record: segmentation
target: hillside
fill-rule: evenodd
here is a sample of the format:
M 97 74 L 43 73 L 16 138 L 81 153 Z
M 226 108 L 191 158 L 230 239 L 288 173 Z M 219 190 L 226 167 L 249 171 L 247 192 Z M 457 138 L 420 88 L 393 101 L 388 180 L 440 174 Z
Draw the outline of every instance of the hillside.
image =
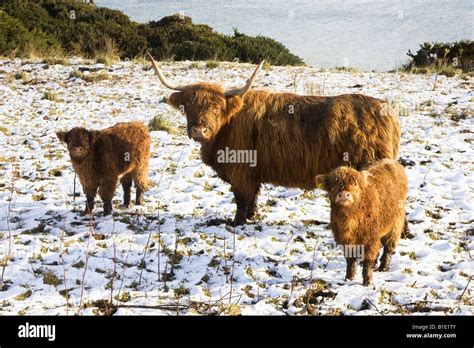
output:
M 472 287 L 465 291 L 473 274 L 474 222 L 472 172 L 474 135 L 472 78 L 438 76 L 434 92 L 434 76 L 398 73 L 370 73 L 315 69 L 306 67 L 271 67 L 259 76 L 255 87 L 282 91 L 326 95 L 357 92 L 389 100 L 398 106 L 402 131 L 400 155 L 409 178 L 408 213 L 410 235 L 400 241 L 388 273 L 374 272 L 374 286 L 362 287 L 360 267 L 354 281 L 344 282 L 345 260 L 340 250 L 334 249 L 332 233 L 328 228 L 329 204 L 322 190 L 305 191 L 265 185 L 259 198 L 260 216 L 256 222 L 234 230 L 228 225 L 236 210 L 230 190 L 199 158 L 199 146 L 185 135 L 186 118 L 159 100 L 169 95 L 147 66 L 124 61 L 107 66 L 77 59 L 54 65 L 31 61 L 2 59 L 0 63 L 0 227 L 0 245 L 5 256 L 11 241 L 10 258 L 6 264 L 4 288 L 0 292 L 0 314 L 183 314 L 367 315 L 420 313 L 470 315 L 474 305 Z M 147 123 L 156 115 L 158 120 L 152 133 L 151 188 L 146 194 L 144 207 L 120 208 L 121 186 L 117 190 L 114 201 L 114 216 L 103 218 L 99 202 L 93 222 L 73 211 L 83 209 L 84 199 L 82 192 L 74 198 L 74 175 L 66 148 L 57 139 L 54 132 L 79 125 L 100 129 L 122 121 L 138 120 Z M 253 70 L 253 65 L 238 63 L 221 63 L 214 69 L 205 68 L 205 62 L 186 62 L 161 63 L 164 72 L 180 85 L 202 80 L 220 82 L 226 86 L 241 85 Z M 76 193 L 82 191 L 77 181 Z
M 80 56 L 105 60 L 130 59 L 141 56 L 149 49 L 159 60 L 198 60 L 237 61 L 257 63 L 264 59 L 274 65 L 300 65 L 304 62 L 279 42 L 263 36 L 251 37 L 235 31 L 234 35 L 226 35 L 215 32 L 212 28 L 206 25 L 192 23 L 191 18 L 179 15 L 170 16 L 148 23 L 137 23 L 130 20 L 126 15 L 119 11 L 69 0 L 1 0 L 0 6 L 0 55 L 23 57 L 45 57 Z

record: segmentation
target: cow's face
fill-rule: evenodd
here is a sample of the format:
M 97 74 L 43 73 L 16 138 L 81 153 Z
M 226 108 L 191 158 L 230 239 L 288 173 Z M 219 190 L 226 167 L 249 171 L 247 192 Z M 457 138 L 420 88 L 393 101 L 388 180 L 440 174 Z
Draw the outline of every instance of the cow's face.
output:
M 206 84 L 202 83 L 189 86 L 183 91 L 172 93 L 168 99 L 168 103 L 187 116 L 187 132 L 189 137 L 198 142 L 203 143 L 212 139 L 219 131 L 222 126 L 237 112 L 242 108 L 242 98 L 239 96 L 225 96 L 224 92 L 220 86 L 211 84 Z
M 70 155 L 72 159 L 81 159 L 85 157 L 90 154 L 93 142 L 95 141 L 97 135 L 97 131 L 90 131 L 80 127 L 77 127 L 72 129 L 67 132 L 57 132 L 56 134 L 59 140 L 67 144 L 68 150 Z
M 186 115 L 187 119 L 187 128 L 189 137 L 199 142 L 204 143 L 212 139 L 226 122 L 242 108 L 244 96 L 251 88 L 256 78 L 257 74 L 263 65 L 263 61 L 258 65 L 251 76 L 243 87 L 225 90 L 220 86 L 216 84 L 206 83 L 200 83 L 188 85 L 178 85 L 168 80 L 161 71 L 152 56 L 148 53 L 150 59 L 155 73 L 165 87 L 179 92 L 172 93 L 167 102 L 176 108 Z
M 325 175 L 318 175 L 316 178 L 316 184 L 321 188 L 328 191 L 328 195 L 332 205 L 343 207 L 350 207 L 359 202 L 362 190 L 367 186 L 367 178 L 368 172 L 366 171 L 359 172 L 352 168 L 348 167 L 340 167 Z

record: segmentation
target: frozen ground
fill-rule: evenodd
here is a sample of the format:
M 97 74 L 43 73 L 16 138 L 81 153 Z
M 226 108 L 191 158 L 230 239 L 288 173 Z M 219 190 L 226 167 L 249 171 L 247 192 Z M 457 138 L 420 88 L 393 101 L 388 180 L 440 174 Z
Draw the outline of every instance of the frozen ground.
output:
M 79 67 L 102 67 L 77 60 L 62 65 L 0 60 L 0 271 L 4 268 L 4 284 L 0 292 L 0 314 L 219 314 L 293 315 L 298 314 L 364 315 L 395 314 L 473 314 L 474 305 L 472 276 L 474 272 L 472 256 L 474 249 L 473 149 L 474 135 L 472 78 L 449 78 L 439 76 L 433 92 L 434 76 L 411 75 L 396 73 L 362 73 L 354 71 L 322 71 L 309 68 L 272 68 L 259 76 L 257 86 L 280 91 L 329 95 L 357 92 L 390 100 L 400 107 L 402 138 L 400 156 L 404 161 L 410 183 L 408 210 L 411 234 L 400 242 L 388 273 L 374 273 L 374 287 L 362 287 L 360 267 L 354 281 L 344 282 L 345 261 L 340 251 L 332 248 L 333 237 L 328 229 L 329 204 L 321 191 L 306 192 L 266 185 L 259 198 L 260 219 L 234 232 L 227 224 L 236 212 L 230 188 L 199 160 L 199 145 L 188 139 L 184 132 L 185 118 L 159 100 L 169 94 L 151 73 L 138 64 L 126 62 L 107 67 L 109 79 L 89 83 L 68 75 Z M 157 114 L 170 119 L 179 132 L 175 134 L 159 131 L 152 131 L 151 188 L 145 195 L 145 207 L 120 209 L 122 190 L 117 188 L 113 217 L 103 218 L 98 204 L 93 222 L 73 211 L 73 172 L 66 149 L 56 138 L 54 131 L 79 125 L 101 129 L 120 121 L 139 120 L 147 122 Z M 217 69 L 193 68 L 190 62 L 162 64 L 164 71 L 181 84 L 207 80 L 220 81 L 227 86 L 242 84 L 254 68 L 250 65 L 223 63 Z M 75 198 L 76 209 L 83 209 L 84 195 Z M 47 91 L 56 93 L 56 102 L 42 98 Z

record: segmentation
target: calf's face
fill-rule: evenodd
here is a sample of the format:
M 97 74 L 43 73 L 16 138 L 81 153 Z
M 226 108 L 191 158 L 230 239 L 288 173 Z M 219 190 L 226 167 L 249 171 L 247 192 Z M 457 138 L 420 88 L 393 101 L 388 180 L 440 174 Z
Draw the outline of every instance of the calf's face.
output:
M 84 128 L 76 127 L 67 132 L 57 132 L 56 134 L 59 140 L 67 144 L 68 150 L 70 155 L 72 159 L 80 159 L 86 157 L 91 151 L 92 145 L 97 135 L 97 131 L 89 131 Z
M 367 184 L 367 178 L 368 172 L 365 171 L 359 172 L 352 168 L 346 167 L 339 167 L 328 174 L 316 176 L 316 183 L 318 187 L 327 191 L 331 203 L 340 207 L 350 207 L 359 202 L 362 190 L 364 189 Z

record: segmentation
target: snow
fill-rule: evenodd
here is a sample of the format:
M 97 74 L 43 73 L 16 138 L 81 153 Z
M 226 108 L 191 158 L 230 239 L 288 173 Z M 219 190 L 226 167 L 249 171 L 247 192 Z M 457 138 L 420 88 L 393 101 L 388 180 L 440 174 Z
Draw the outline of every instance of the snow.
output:
M 5 269 L 5 285 L 0 294 L 0 314 L 104 314 L 95 301 L 113 299 L 113 303 L 121 305 L 114 315 L 187 314 L 297 315 L 310 313 L 303 299 L 311 288 L 317 294 L 310 298 L 317 314 L 373 315 L 386 314 L 474 314 L 473 283 L 468 284 L 474 272 L 472 253 L 474 249 L 473 150 L 474 135 L 472 77 L 439 77 L 433 92 L 433 75 L 325 70 L 303 67 L 274 67 L 258 76 L 256 87 L 304 94 L 314 87 L 321 94 L 361 93 L 400 103 L 402 134 L 400 157 L 413 163 L 406 166 L 410 187 L 407 208 L 411 235 L 399 242 L 389 272 L 374 272 L 374 286 L 363 287 L 360 266 L 353 281 L 345 281 L 345 260 L 339 250 L 334 248 L 332 233 L 328 230 L 329 204 L 321 190 L 309 192 L 265 185 L 259 197 L 260 220 L 234 230 L 225 224 L 233 218 L 236 208 L 228 186 L 199 159 L 199 145 L 185 136 L 185 118 L 160 100 L 170 94 L 149 71 L 134 62 L 124 62 L 105 67 L 111 79 L 91 83 L 75 78 L 69 79 L 70 71 L 91 63 L 74 58 L 66 65 L 52 65 L 16 60 L 0 60 L 0 257 L 4 261 L 12 242 L 11 256 Z M 181 132 L 152 131 L 151 187 L 146 194 L 144 207 L 120 208 L 122 189 L 118 187 L 115 195 L 113 217 L 103 217 L 99 198 L 93 221 L 73 211 L 73 171 L 65 146 L 56 139 L 55 131 L 80 126 L 100 129 L 122 121 L 140 120 L 147 123 L 156 114 L 168 118 Z M 224 63 L 214 70 L 190 69 L 190 62 L 162 63 L 164 73 L 178 83 L 212 80 L 229 87 L 244 82 L 254 67 L 248 64 Z M 76 210 L 83 210 L 84 197 L 77 179 Z M 60 284 L 44 284 L 44 274 L 52 272 Z M 58 101 L 41 100 L 45 91 L 57 93 Z M 29 81 L 15 80 L 14 73 L 28 72 Z M 69 299 L 62 295 L 67 287 Z

